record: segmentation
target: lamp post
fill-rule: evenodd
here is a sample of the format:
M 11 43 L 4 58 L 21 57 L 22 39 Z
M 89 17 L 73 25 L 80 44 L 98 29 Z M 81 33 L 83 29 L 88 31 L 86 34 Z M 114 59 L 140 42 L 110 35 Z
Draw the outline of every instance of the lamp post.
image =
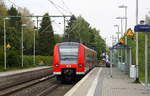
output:
M 121 38 L 123 35 L 123 25 L 122 27 L 123 23 L 122 20 L 125 19 L 127 19 L 127 17 L 116 17 L 116 19 L 120 19 L 121 21 Z M 123 62 L 123 57 L 122 59 L 123 54 L 122 53 L 122 49 L 121 51 L 121 62 Z
M 34 28 L 33 28 L 34 31 L 33 31 L 34 33 L 33 33 L 33 64 L 35 65 L 35 51 L 36 49 L 35 48 L 36 46 L 35 46 L 35 43 L 36 43 L 36 37 L 35 37 L 36 36 L 35 33 L 37 31 L 38 34 L 38 24 L 37 24 L 37 28 L 34 26 Z M 32 21 L 35 22 L 35 20 Z M 37 29 L 37 30 L 36 30 Z
M 119 42 L 119 33 L 120 35 L 119 29 L 119 25 L 115 25 L 113 26 L 118 28 L 118 32 L 116 32 L 118 36 L 118 44 Z M 118 52 L 118 64 L 119 62 L 119 50 Z
M 27 26 L 25 25 L 27 24 L 22 24 L 22 25 L 21 38 L 21 43 L 22 55 L 22 63 L 21 64 L 23 68 L 24 64 L 24 60 L 23 56 L 24 56 L 23 52 L 24 46 L 23 39 L 24 41 L 24 37 L 23 30 L 24 32 L 23 27 Z
M 118 32 L 115 33 L 117 33 L 118 41 L 119 43 L 119 33 L 120 35 L 119 29 L 119 25 L 115 25 L 113 26 L 118 28 Z
M 125 18 L 127 18 L 127 6 L 123 5 L 122 5 L 118 7 L 120 8 L 124 8 L 125 10 Z M 127 19 L 125 19 L 125 33 L 127 30 Z
M 139 52 L 138 41 L 138 32 L 136 32 L 136 81 L 139 81 L 139 76 L 138 72 L 139 73 L 138 71 L 138 67 L 139 63 L 138 65 L 139 61 L 139 55 L 138 50 Z M 136 0 L 136 26 L 138 23 L 138 0 Z
M 35 66 L 35 33 L 36 31 L 34 29 L 34 34 L 33 41 L 34 45 L 33 43 L 33 63 Z
M 120 8 L 124 8 L 125 10 L 125 18 L 127 18 L 127 6 L 123 5 L 122 5 L 118 7 Z M 127 58 L 128 58 L 127 54 L 127 50 L 125 50 L 125 63 L 127 64 L 128 63 Z M 127 32 L 127 19 L 125 19 L 125 32 Z M 125 43 L 127 46 L 127 36 L 125 36 Z
M 7 67 L 7 63 L 6 52 L 6 20 L 10 19 L 8 18 L 4 18 L 4 69 L 8 68 Z
M 126 19 L 128 18 L 126 17 L 116 17 L 116 19 L 120 19 L 121 21 L 121 38 L 123 35 L 123 21 L 121 20 Z

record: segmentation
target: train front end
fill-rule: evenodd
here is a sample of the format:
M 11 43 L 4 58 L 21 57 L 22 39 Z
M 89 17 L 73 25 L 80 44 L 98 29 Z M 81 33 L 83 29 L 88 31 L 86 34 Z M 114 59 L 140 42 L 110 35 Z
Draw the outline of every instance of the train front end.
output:
M 80 43 L 72 42 L 63 42 L 65 43 L 60 43 L 55 45 L 54 50 L 54 58 L 53 65 L 54 63 L 53 71 L 54 75 L 56 75 L 58 80 L 64 80 L 68 81 L 73 80 L 79 75 L 84 75 L 84 48 Z

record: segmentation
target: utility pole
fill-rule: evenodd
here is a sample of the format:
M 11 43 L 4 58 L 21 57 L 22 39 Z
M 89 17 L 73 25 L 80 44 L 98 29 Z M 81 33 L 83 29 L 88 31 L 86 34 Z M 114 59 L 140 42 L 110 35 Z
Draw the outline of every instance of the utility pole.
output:
M 149 34 L 145 33 L 145 89 L 148 90 L 148 35 Z
M 67 35 L 65 31 L 66 30 L 65 26 L 66 28 L 66 17 L 62 17 L 64 18 L 64 35 L 66 36 Z M 69 38 L 69 33 L 67 37 Z
M 119 42 L 119 33 L 120 35 L 119 29 L 119 25 L 114 25 L 114 27 L 118 27 L 118 32 L 116 32 L 117 34 L 118 40 L 118 44 Z M 118 54 L 118 59 L 117 60 L 119 65 L 120 60 L 119 57 L 119 51 L 117 52 Z
M 119 8 L 124 8 L 125 10 L 125 19 L 126 17 L 125 22 L 125 34 L 127 31 L 127 6 L 123 5 L 119 6 Z M 128 53 L 127 55 L 127 48 L 125 51 L 125 62 L 127 65 L 128 61 L 128 55 L 127 57 Z M 127 46 L 127 36 L 125 36 L 125 43 Z
M 6 62 L 7 62 L 6 57 L 6 19 L 4 17 L 4 69 L 8 68 L 7 67 Z
M 139 64 L 139 55 L 138 50 L 139 52 L 138 41 L 138 32 L 136 32 L 136 80 L 138 83 L 139 79 L 139 72 L 138 68 Z M 136 26 L 138 23 L 138 0 L 136 0 Z
M 6 20 L 9 20 L 9 18 L 4 18 L 4 69 L 8 68 L 7 67 L 7 58 L 6 53 L 7 55 L 6 48 L 6 42 L 7 44 L 6 39 Z
M 37 25 L 37 37 L 39 35 L 38 32 L 38 20 L 39 22 L 38 18 L 39 18 L 37 15 L 36 19 L 37 17 L 37 23 L 36 21 Z
M 118 41 L 119 43 L 119 33 L 120 35 L 119 29 L 119 25 L 115 25 L 113 26 L 118 28 L 118 32 L 116 32 Z
M 34 57 L 33 58 L 33 62 L 35 66 L 35 32 L 36 32 L 34 28 L 34 42 L 33 53 Z
M 120 19 L 121 21 L 121 38 L 123 35 L 123 21 L 121 20 L 126 19 L 128 18 L 126 17 L 116 17 L 116 19 Z
M 121 21 L 121 39 L 123 35 L 123 27 L 122 24 L 123 26 L 122 21 L 123 19 L 127 19 L 127 17 L 118 17 L 115 19 L 120 19 Z M 121 63 L 123 63 L 123 51 L 122 53 L 123 50 L 121 48 Z
M 21 44 L 22 52 L 21 50 L 22 56 L 22 64 L 21 64 L 23 68 L 24 64 L 24 51 L 23 53 L 24 49 L 24 32 L 23 31 L 25 30 L 23 30 L 26 25 L 27 24 L 22 24 L 21 39 Z

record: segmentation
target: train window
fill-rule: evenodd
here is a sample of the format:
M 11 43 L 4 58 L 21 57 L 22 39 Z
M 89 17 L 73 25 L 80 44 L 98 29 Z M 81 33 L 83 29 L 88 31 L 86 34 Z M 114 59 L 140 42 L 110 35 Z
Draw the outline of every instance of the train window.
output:
M 60 48 L 60 51 L 61 55 L 77 55 L 78 53 L 78 48 Z
M 59 50 L 60 52 L 60 63 L 63 64 L 77 64 L 78 58 L 78 46 L 60 46 Z

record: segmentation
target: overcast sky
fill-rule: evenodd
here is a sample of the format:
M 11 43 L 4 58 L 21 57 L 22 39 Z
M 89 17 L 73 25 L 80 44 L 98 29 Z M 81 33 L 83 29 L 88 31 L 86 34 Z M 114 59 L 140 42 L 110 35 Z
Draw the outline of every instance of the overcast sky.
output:
M 133 30 L 135 23 L 135 10 L 136 0 L 52 0 L 53 2 L 62 7 L 67 9 L 66 6 L 67 4 L 67 6 L 71 12 L 77 16 L 81 15 L 83 17 L 89 22 L 92 27 L 96 27 L 96 29 L 100 30 L 100 35 L 107 40 L 107 43 L 110 47 L 112 41 L 111 36 L 117 37 L 116 32 L 117 30 L 118 29 L 113 26 L 116 24 L 120 24 L 120 20 L 114 19 L 119 16 L 123 17 L 125 15 L 124 13 L 124 9 L 118 8 L 119 5 L 123 5 L 123 4 L 128 6 L 128 28 L 132 28 Z M 5 3 L 9 6 L 13 4 L 9 2 L 11 1 L 14 2 L 17 6 L 24 7 L 28 8 L 32 14 L 33 13 L 35 15 L 42 15 L 46 12 L 49 12 L 50 15 L 63 15 L 47 0 L 3 0 L 7 2 Z M 150 9 L 150 0 L 139 0 L 139 20 L 143 19 L 145 18 L 145 14 L 147 14 Z M 55 27 L 55 33 L 63 34 L 63 27 L 59 24 L 58 24 L 59 22 L 63 23 L 63 21 L 59 19 L 60 20 L 57 20 L 53 23 Z M 66 12 L 63 11 L 64 14 L 68 14 L 70 13 Z

